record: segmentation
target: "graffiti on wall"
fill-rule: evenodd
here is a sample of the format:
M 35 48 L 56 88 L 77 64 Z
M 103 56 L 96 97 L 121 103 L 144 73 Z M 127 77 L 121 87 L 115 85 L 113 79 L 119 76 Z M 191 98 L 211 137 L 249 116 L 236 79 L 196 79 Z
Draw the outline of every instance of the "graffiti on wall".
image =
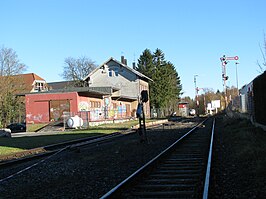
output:
M 85 101 L 81 101 L 81 103 L 80 101 L 78 107 L 79 111 L 89 111 L 89 103 Z
M 33 123 L 36 122 L 42 122 L 43 120 L 43 115 L 41 114 L 34 115 L 32 114 L 27 114 L 26 116 L 27 120 Z

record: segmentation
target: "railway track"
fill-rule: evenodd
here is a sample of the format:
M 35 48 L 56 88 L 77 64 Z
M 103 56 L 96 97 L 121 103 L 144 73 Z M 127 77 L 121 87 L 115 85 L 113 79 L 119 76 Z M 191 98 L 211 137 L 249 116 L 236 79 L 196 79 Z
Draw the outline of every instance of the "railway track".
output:
M 114 139 L 134 133 L 137 131 L 130 129 L 126 130 L 121 133 L 116 132 L 111 134 L 91 137 L 78 139 L 76 140 L 68 141 L 60 143 L 49 145 L 42 147 L 42 151 L 46 151 L 42 153 L 35 154 L 21 158 L 14 159 L 0 162 L 0 169 L 9 168 L 9 172 L 5 175 L 0 178 L 0 183 L 5 181 L 11 178 L 13 178 L 19 174 L 39 165 L 45 161 L 49 160 L 52 157 L 58 154 L 68 150 L 78 150 L 83 147 L 87 147 L 88 146 L 93 147 L 103 143 L 110 142 Z M 161 125 L 154 125 L 148 128 L 155 128 Z M 32 149 L 35 150 L 37 149 Z
M 20 158 L 8 160 L 0 162 L 0 168 L 1 168 L 12 165 L 18 164 L 24 162 L 29 161 L 51 155 L 58 152 L 59 151 L 61 151 L 65 149 L 72 148 L 85 145 L 103 142 L 113 138 L 123 136 L 124 134 L 117 133 L 113 133 L 111 134 L 91 137 L 78 139 L 76 140 L 68 141 L 60 143 L 39 147 L 43 149 L 40 151 L 45 151 L 45 152 L 32 155 Z M 32 149 L 34 151 L 38 149 Z
M 0 169 L 3 168 L 9 168 L 10 172 L 10 174 L 9 174 L 4 177 L 0 178 L 0 183 L 12 178 L 13 178 L 22 173 L 32 168 L 37 166 L 53 157 L 54 156 L 67 150 L 75 150 L 81 147 L 92 145 L 90 146 L 97 145 L 110 141 L 115 138 L 121 137 L 122 136 L 126 136 L 129 132 L 125 134 L 117 133 L 113 133 L 108 135 L 91 137 L 92 138 L 85 138 L 66 142 L 62 143 L 55 144 L 43 147 L 46 151 L 45 153 L 38 154 L 30 156 L 9 161 L 5 161 L 0 163 Z
M 26 155 L 26 156 L 14 159 L 9 159 L 1 161 L 0 162 L 0 168 L 3 168 L 22 163 L 36 159 L 44 158 L 48 156 L 50 156 L 58 152 L 59 151 L 63 151 L 66 149 L 70 149 L 84 146 L 88 145 L 97 144 L 108 141 L 111 139 L 126 135 L 131 133 L 135 133 L 137 131 L 130 129 L 126 130 L 121 133 L 115 132 L 107 135 L 95 136 L 86 138 L 82 138 L 74 140 L 59 143 L 53 144 L 30 150 L 27 150 L 30 154 L 33 150 L 32 155 Z M 153 129 L 160 128 L 162 124 L 156 124 L 146 128 L 149 129 Z M 43 151 L 40 153 L 36 153 L 33 151 Z
M 208 185 L 210 173 L 212 141 L 215 125 L 209 120 L 205 121 L 198 126 L 192 129 L 169 147 L 122 182 L 101 197 L 102 199 L 107 198 L 202 198 L 202 197 L 206 199 L 208 195 Z

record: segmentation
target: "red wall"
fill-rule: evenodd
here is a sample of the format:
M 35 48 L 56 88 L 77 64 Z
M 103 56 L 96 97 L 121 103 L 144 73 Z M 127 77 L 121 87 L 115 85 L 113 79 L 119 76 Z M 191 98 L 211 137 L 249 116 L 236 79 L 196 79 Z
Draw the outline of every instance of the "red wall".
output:
M 26 95 L 26 123 L 45 123 L 49 122 L 49 101 L 52 100 L 69 100 L 70 102 L 70 112 L 77 112 L 78 110 L 78 95 L 75 91 L 70 93 L 52 93 L 46 94 L 48 93 L 42 93 L 30 94 Z

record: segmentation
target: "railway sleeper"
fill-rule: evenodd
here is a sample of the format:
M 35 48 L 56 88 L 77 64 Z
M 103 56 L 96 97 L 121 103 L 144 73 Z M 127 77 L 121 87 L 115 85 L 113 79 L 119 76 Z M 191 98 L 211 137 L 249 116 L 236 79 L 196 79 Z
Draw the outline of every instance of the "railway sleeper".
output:
M 201 172 L 201 171 L 200 169 L 194 170 L 189 169 L 187 170 L 179 170 L 175 169 L 177 170 L 159 170 L 154 173 L 156 174 L 161 173 L 176 174 L 184 173 L 185 175 L 185 173 L 190 174 L 195 174 L 196 172 L 196 174 Z
M 169 179 L 176 179 L 180 178 L 184 179 L 188 178 L 192 179 L 190 178 L 198 178 L 202 175 L 200 174 L 194 174 L 192 177 L 191 174 L 153 174 L 149 177 L 154 178 Z
M 192 184 L 194 185 L 197 181 L 198 183 L 198 178 L 191 176 L 190 178 L 186 178 L 174 179 L 147 179 L 142 182 L 148 184 L 154 183 L 152 184 L 174 184 L 172 183 L 178 184 L 176 183 L 182 184 L 180 183 L 185 184 Z
M 174 184 L 143 184 L 143 185 L 141 184 L 137 186 L 136 185 L 136 189 L 141 190 L 139 189 L 143 189 L 147 191 L 156 190 L 154 191 L 163 190 L 168 190 L 166 191 L 173 190 L 177 190 L 175 191 L 184 190 L 194 190 L 194 186 L 193 186 L 189 184 L 176 184 L 172 183 Z
M 183 157 L 178 157 L 176 158 L 168 159 L 164 162 L 168 163 L 169 161 L 169 163 L 174 162 L 182 162 L 180 161 L 185 162 L 185 161 L 188 162 L 194 162 L 192 161 L 197 162 L 201 162 L 205 159 L 203 158 L 195 158 L 187 157 L 181 158 Z
M 194 191 L 160 191 L 148 192 L 142 191 L 144 192 L 137 192 L 133 193 L 133 195 L 138 197 L 139 198 L 191 198 L 191 197 L 194 193 Z
M 169 158 L 172 160 L 180 160 L 181 158 L 186 160 L 189 159 L 193 159 L 191 160 L 198 159 L 203 159 L 204 157 L 205 156 L 201 154 L 199 155 L 192 154 L 188 155 L 174 155 Z
M 158 167 L 158 169 L 163 170 L 178 170 L 176 169 L 181 170 L 197 170 L 202 167 L 199 165 L 192 164 L 180 165 L 176 165 L 170 164 L 172 165 L 163 165 Z
M 188 166 L 197 166 L 202 167 L 204 164 L 204 162 L 199 162 L 201 161 L 195 162 L 181 162 L 183 161 L 179 162 L 166 163 L 163 165 L 161 166 L 170 167 L 180 167 L 185 166 L 183 167 Z

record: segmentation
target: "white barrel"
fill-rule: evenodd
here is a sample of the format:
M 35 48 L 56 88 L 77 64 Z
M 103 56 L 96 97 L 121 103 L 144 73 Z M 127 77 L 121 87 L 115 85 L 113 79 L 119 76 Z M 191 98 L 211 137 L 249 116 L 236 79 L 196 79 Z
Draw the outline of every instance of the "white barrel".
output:
M 67 123 L 68 127 L 73 128 L 75 128 L 83 126 L 83 121 L 81 117 L 80 119 L 80 117 L 76 115 L 77 116 L 71 117 L 67 120 Z

